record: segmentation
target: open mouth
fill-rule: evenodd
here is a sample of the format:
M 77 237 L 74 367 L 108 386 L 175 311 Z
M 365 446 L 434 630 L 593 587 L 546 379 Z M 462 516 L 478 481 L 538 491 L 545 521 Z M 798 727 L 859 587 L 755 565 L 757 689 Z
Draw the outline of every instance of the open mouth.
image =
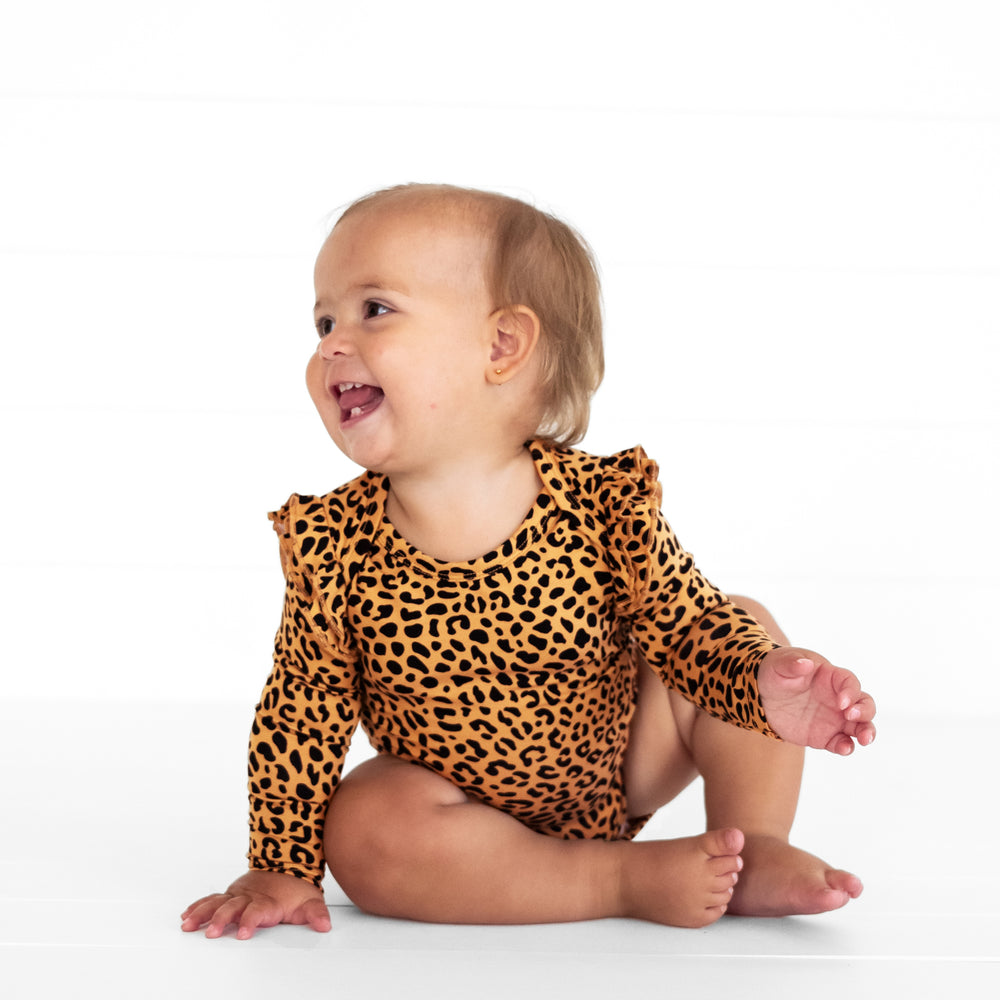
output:
M 384 398 L 384 394 L 380 387 L 358 383 L 340 383 L 333 386 L 334 393 L 341 411 L 341 422 L 346 423 L 356 420 L 374 411 L 381 403 Z

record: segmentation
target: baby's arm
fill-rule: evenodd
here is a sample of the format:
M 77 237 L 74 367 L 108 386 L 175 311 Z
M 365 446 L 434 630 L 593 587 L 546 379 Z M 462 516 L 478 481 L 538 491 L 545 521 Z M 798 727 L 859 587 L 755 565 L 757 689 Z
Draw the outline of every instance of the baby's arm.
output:
M 794 744 L 822 748 L 841 755 L 852 753 L 856 742 L 864 747 L 873 741 L 875 705 L 851 672 L 831 665 L 825 658 L 809 650 L 779 646 L 753 617 L 733 605 L 701 575 L 664 520 L 658 519 L 650 533 L 653 571 L 649 576 L 646 589 L 647 598 L 633 619 L 633 628 L 647 661 L 674 687 L 712 715 L 745 728 L 775 735 Z
M 339 576 L 327 581 L 329 590 L 322 596 L 314 582 L 315 569 L 304 561 L 287 527 L 294 522 L 309 523 L 292 512 L 292 502 L 274 517 L 282 541 L 281 552 L 286 578 L 284 610 L 275 641 L 274 666 L 260 700 L 251 733 L 249 759 L 250 827 L 250 870 L 233 882 L 225 892 L 208 895 L 192 903 L 182 914 L 182 930 L 194 931 L 207 925 L 207 937 L 219 937 L 231 923 L 237 925 L 237 938 L 248 939 L 258 927 L 269 927 L 279 923 L 305 924 L 320 932 L 331 928 L 320 884 L 324 868 L 323 833 L 327 804 L 337 783 L 359 712 L 359 683 L 354 655 L 348 651 L 341 627 L 321 597 L 340 598 Z
M 873 699 L 861 690 L 859 681 L 851 671 L 833 666 L 823 657 L 811 651 L 793 647 L 781 647 L 768 653 L 760 662 L 757 681 L 762 703 L 769 725 L 782 739 L 794 744 L 827 750 L 845 756 L 853 752 L 856 740 L 860 746 L 870 745 L 876 736 L 872 721 L 876 711 Z

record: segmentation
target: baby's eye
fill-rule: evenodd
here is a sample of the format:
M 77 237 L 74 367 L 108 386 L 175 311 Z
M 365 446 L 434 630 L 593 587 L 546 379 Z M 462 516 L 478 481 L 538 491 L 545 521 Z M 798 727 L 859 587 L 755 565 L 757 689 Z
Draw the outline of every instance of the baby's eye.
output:
M 323 317 L 316 322 L 317 333 L 321 339 L 330 333 L 331 333 L 334 327 L 334 320 L 329 317 Z
M 388 314 L 393 310 L 379 302 L 370 300 L 365 302 L 363 311 L 365 319 L 373 319 Z

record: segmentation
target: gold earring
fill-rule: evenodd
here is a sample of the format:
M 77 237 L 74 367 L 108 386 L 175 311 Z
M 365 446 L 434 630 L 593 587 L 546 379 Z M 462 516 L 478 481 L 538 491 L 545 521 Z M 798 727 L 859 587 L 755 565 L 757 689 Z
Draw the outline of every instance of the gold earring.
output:
M 500 375 L 503 373 L 502 369 L 495 369 L 495 373 L 496 375 Z

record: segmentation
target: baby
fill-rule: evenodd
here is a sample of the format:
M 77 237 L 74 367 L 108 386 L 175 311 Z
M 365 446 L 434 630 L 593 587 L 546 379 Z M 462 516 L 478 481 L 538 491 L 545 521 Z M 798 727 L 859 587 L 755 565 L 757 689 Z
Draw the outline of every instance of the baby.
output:
M 188 906 L 181 927 L 217 938 L 234 923 L 239 939 L 281 922 L 331 928 L 320 885 L 326 864 L 353 902 L 370 913 L 437 922 L 524 923 L 629 916 L 685 927 L 702 927 L 729 913 L 769 915 L 831 911 L 862 892 L 860 879 L 788 844 L 806 745 L 844 755 L 874 739 L 874 704 L 853 675 L 814 652 L 791 646 L 766 609 L 746 598 L 725 597 L 701 575 L 660 514 L 657 469 L 640 448 L 601 458 L 571 448 L 586 430 L 590 399 L 603 374 L 599 284 L 589 249 L 566 224 L 513 198 L 445 186 L 411 185 L 370 194 L 342 213 L 315 265 L 317 347 L 308 364 L 306 384 L 336 447 L 367 472 L 324 497 L 292 496 L 273 518 L 287 586 L 271 674 L 258 705 L 250 745 L 251 868 L 227 889 Z M 700 774 L 704 782 L 708 832 L 680 839 L 632 841 L 646 820 Z M 344 756 L 360 722 L 378 754 L 341 779 Z

